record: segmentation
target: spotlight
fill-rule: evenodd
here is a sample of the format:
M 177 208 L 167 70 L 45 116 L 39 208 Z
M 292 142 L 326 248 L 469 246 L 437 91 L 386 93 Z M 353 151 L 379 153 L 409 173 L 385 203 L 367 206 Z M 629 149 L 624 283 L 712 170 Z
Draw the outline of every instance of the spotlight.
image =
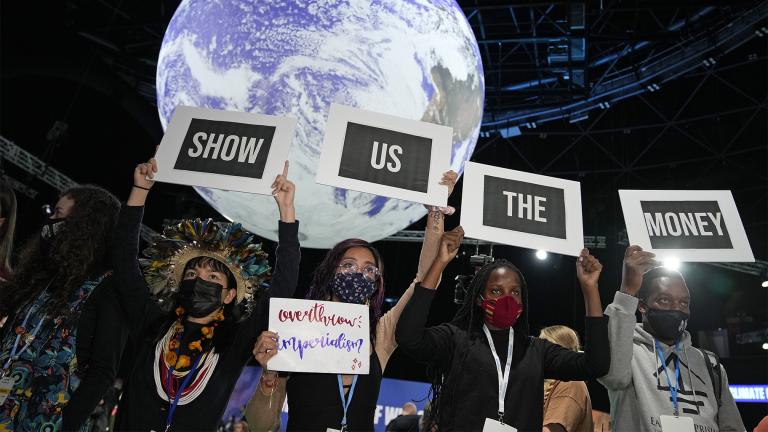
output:
M 762 349 L 767 350 L 768 350 L 768 343 L 763 343 L 762 345 Z
M 768 280 L 766 280 L 762 282 L 761 286 L 765 288 L 768 288 Z
M 537 250 L 535 254 L 536 258 L 540 260 L 546 260 L 548 256 L 548 254 L 546 251 L 542 250 Z
M 671 257 L 666 259 L 663 263 L 663 267 L 664 267 L 671 270 L 679 270 L 681 265 L 680 261 L 676 258 L 675 257 Z

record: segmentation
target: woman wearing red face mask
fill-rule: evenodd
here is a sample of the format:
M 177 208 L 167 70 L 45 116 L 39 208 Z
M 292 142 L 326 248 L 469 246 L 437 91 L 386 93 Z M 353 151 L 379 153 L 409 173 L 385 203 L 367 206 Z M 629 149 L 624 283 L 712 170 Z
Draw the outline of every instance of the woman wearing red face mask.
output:
M 603 317 L 597 284 L 602 265 L 584 249 L 576 262 L 577 274 L 584 296 L 587 315 L 586 324 L 585 353 L 577 353 L 542 339 L 530 337 L 528 323 L 527 285 L 520 271 L 508 261 L 498 260 L 481 268 L 474 277 L 463 304 L 451 322 L 429 328 L 424 327 L 441 273 L 457 253 L 464 231 L 459 227 L 443 235 L 439 254 L 402 313 L 396 332 L 396 341 L 405 353 L 429 365 L 433 379 L 433 410 L 430 421 L 441 431 L 479 431 L 492 425 L 493 430 L 541 430 L 543 406 L 543 380 L 549 378 L 563 380 L 582 380 L 602 376 L 609 370 L 610 354 L 607 335 L 607 319 Z

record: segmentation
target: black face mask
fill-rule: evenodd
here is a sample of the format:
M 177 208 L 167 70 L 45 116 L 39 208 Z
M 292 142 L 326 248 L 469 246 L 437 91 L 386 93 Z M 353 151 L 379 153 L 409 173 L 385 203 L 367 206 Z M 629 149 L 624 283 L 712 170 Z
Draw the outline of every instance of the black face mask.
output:
M 46 241 L 52 240 L 56 235 L 64 227 L 65 218 L 57 218 L 55 219 L 46 219 L 43 221 L 43 225 L 41 229 L 41 238 Z
M 180 305 L 184 308 L 186 314 L 191 317 L 196 318 L 200 318 L 205 317 L 220 308 L 223 304 L 221 297 L 223 286 L 217 283 L 206 281 L 198 277 L 197 278 L 184 280 L 181 282 L 178 296 Z
M 673 341 L 677 341 L 685 330 L 687 326 L 687 322 L 689 318 L 689 314 L 683 312 L 678 310 L 664 310 L 648 308 L 646 314 L 646 320 L 654 332 L 656 337 L 661 340 Z

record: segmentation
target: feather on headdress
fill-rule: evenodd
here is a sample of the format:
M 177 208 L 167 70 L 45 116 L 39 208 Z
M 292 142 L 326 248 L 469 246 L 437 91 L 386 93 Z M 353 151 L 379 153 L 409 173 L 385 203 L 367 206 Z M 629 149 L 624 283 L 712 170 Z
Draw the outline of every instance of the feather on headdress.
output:
M 262 289 L 271 276 L 270 267 L 267 260 L 268 254 L 262 250 L 262 245 L 256 241 L 255 235 L 243 229 L 239 223 L 227 223 L 215 222 L 211 219 L 183 220 L 176 224 L 165 227 L 163 235 L 158 237 L 150 246 L 143 251 L 145 258 L 138 260 L 153 296 L 162 297 L 175 293 L 182 278 L 185 266 L 189 260 L 202 256 L 213 258 L 225 264 L 234 276 L 237 286 L 237 303 L 244 301 L 249 305 L 255 293 Z

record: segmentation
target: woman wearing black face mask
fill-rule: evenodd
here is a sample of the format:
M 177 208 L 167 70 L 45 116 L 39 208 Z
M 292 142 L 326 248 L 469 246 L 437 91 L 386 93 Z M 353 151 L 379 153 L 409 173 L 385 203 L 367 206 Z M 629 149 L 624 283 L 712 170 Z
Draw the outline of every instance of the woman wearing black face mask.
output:
M 582 380 L 603 375 L 608 369 L 610 356 L 607 335 L 606 321 L 602 314 L 597 282 L 602 266 L 585 248 L 576 263 L 577 275 L 582 288 L 587 313 L 585 353 L 578 353 L 529 335 L 528 321 L 527 286 L 521 272 L 509 262 L 498 260 L 481 268 L 474 277 L 463 304 L 452 322 L 429 328 L 424 326 L 440 275 L 448 263 L 456 256 L 464 231 L 459 227 L 443 236 L 439 254 L 404 310 L 396 332 L 397 343 L 405 353 L 429 365 L 433 376 L 432 424 L 437 424 L 439 431 L 477 431 L 492 423 L 498 430 L 511 430 L 510 426 L 522 431 L 541 430 L 543 407 L 543 379 L 550 378 L 565 380 Z
M 68 430 L 77 428 L 86 421 L 114 379 L 118 360 L 109 354 L 120 351 L 125 335 L 109 272 L 109 239 L 115 225 L 120 205 L 118 200 L 106 190 L 93 186 L 77 186 L 63 193 L 57 203 L 51 219 L 46 220 L 39 233 L 23 247 L 15 274 L 0 290 L 0 316 L 9 315 L 0 335 L 0 430 Z M 101 350 L 94 347 L 105 343 L 115 350 Z
M 381 310 L 384 293 L 381 258 L 377 250 L 368 242 L 358 239 L 347 239 L 334 246 L 316 270 L 307 299 L 334 301 L 369 305 L 370 311 L 371 344 L 373 349 L 370 355 L 370 371 L 368 375 L 346 375 L 307 373 L 293 373 L 286 377 L 277 378 L 274 372 L 265 373 L 246 411 L 249 424 L 254 430 L 271 430 L 275 428 L 287 389 L 289 409 L 288 431 L 320 431 L 346 428 L 350 431 L 372 431 L 375 411 L 383 372 L 395 348 L 394 331 L 403 308 L 413 292 L 413 284 L 409 287 L 395 306 L 383 316 Z M 430 208 L 416 279 L 420 280 L 428 265 L 434 259 L 443 229 L 444 212 L 450 214 L 450 210 Z M 256 358 L 265 368 L 269 359 L 277 353 L 274 332 L 264 332 L 253 351 Z M 440 184 L 445 185 L 452 191 L 458 176 L 454 171 L 445 172 Z
M 138 238 L 144 204 L 157 168 L 154 159 L 140 165 L 134 171 L 134 185 L 126 206 L 121 213 L 115 241 L 114 266 L 121 301 L 128 314 L 138 351 L 120 405 L 116 430 L 175 431 L 214 430 L 220 419 L 235 383 L 250 356 L 251 347 L 264 326 L 270 297 L 291 297 L 297 282 L 299 258 L 298 223 L 295 219 L 293 200 L 295 187 L 287 178 L 288 163 L 274 182 L 273 191 L 280 215 L 279 236 L 275 270 L 267 293 L 262 293 L 269 269 L 265 253 L 252 241 L 256 238 L 237 224 L 220 224 L 208 220 L 184 221 L 166 229 L 162 238 L 156 240 L 144 253 L 149 258 L 137 262 Z

